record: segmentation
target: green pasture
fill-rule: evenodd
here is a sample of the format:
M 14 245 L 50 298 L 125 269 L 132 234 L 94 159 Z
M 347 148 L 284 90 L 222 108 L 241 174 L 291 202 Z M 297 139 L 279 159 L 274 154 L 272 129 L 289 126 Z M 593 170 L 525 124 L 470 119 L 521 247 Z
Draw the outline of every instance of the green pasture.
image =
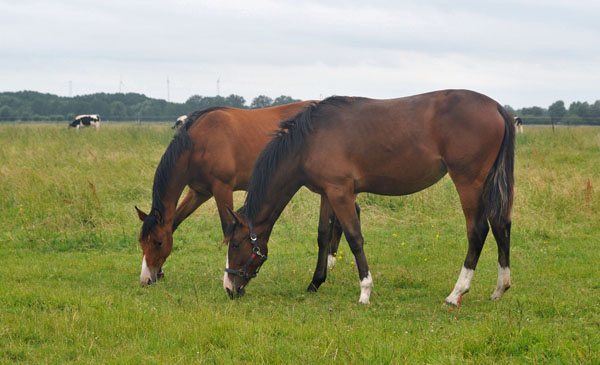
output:
M 340 245 L 339 261 L 317 293 L 306 293 L 316 262 L 319 197 L 304 188 L 296 195 L 277 222 L 269 248 L 269 259 L 242 299 L 230 301 L 221 287 L 226 254 L 214 201 L 209 201 L 188 219 L 175 234 L 174 250 L 164 266 L 165 279 L 147 289 L 140 286 L 141 251 L 137 241 L 140 225 L 133 205 L 149 210 L 154 171 L 173 133 L 168 125 L 106 124 L 100 129 L 68 130 L 66 125 L 0 124 L 0 363 L 190 363 L 195 362 L 222 363 L 600 363 L 600 127 L 563 128 L 529 127 L 517 140 L 511 260 L 512 287 L 499 302 L 488 300 L 497 282 L 496 244 L 490 233 L 471 287 L 458 313 L 442 305 L 458 277 L 467 249 L 464 219 L 453 184 L 448 177 L 425 191 L 407 197 L 384 197 L 366 194 L 359 196 L 367 256 L 375 285 L 369 306 L 358 305 L 360 290 L 354 260 L 345 241 Z M 236 209 L 243 202 L 243 191 L 236 194 Z

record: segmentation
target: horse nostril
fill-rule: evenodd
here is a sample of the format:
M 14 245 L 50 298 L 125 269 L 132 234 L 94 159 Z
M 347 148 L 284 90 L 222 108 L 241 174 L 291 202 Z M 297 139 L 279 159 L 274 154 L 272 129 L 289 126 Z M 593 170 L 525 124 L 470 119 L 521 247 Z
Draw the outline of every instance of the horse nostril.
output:
M 150 279 L 148 279 L 147 284 L 147 285 L 151 285 L 152 284 L 152 280 Z
M 227 287 L 226 291 L 230 299 L 233 300 L 234 298 L 234 294 L 232 290 L 228 288 Z
M 238 288 L 237 290 L 237 294 L 240 298 L 241 297 L 245 295 L 245 289 L 243 288 Z

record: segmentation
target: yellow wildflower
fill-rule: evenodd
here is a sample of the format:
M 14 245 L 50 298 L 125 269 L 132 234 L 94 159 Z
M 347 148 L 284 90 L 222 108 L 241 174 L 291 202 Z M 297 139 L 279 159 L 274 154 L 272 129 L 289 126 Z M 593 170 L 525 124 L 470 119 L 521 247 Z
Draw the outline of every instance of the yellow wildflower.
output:
M 396 238 L 399 236 L 395 233 L 393 233 L 393 237 Z

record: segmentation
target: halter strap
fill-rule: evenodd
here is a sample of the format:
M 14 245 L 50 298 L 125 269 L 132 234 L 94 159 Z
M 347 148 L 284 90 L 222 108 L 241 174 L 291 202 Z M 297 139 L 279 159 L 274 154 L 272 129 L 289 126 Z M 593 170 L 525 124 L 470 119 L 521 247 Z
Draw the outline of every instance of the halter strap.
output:
M 268 259 L 267 255 L 261 253 L 257 243 L 257 236 L 254 232 L 252 224 L 248 221 L 248 225 L 250 233 L 250 239 L 252 247 L 252 254 L 242 269 L 236 270 L 225 268 L 225 272 L 242 277 L 242 278 L 249 279 L 256 277 L 262 265 Z M 257 256 L 263 260 L 259 265 L 256 270 L 255 274 L 248 274 L 247 269 Z
M 257 237 L 257 236 L 254 232 L 252 223 L 249 221 L 248 220 L 248 225 L 250 233 L 250 238 L 253 245 L 253 246 L 256 245 Z

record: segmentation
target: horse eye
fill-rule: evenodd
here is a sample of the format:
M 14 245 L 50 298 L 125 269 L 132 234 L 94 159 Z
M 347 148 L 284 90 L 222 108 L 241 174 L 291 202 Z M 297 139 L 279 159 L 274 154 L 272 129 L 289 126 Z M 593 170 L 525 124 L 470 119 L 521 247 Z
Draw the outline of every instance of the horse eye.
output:
M 161 247 L 162 245 L 162 241 L 156 241 L 155 244 L 157 247 Z
M 238 242 L 231 242 L 231 244 L 232 248 L 236 249 L 240 247 L 240 243 Z

